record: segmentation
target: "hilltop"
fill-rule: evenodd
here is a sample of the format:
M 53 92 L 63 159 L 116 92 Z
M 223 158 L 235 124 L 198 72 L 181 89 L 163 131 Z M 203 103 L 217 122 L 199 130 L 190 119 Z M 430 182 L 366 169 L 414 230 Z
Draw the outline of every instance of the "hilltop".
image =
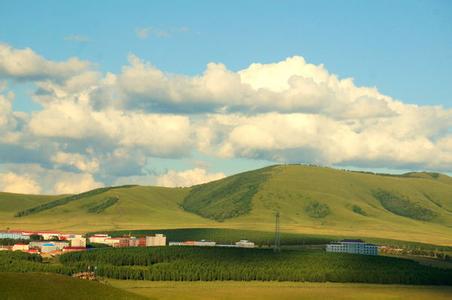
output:
M 173 188 L 138 186 L 128 186 L 103 188 L 76 195 L 50 196 L 40 196 L 0 193 L 0 228 L 47 229 L 70 231 L 177 228 L 229 228 L 273 230 L 275 210 L 280 210 L 282 230 L 288 232 L 389 238 L 447 245 L 452 245 L 452 178 L 442 174 L 425 172 L 394 175 L 347 171 L 322 167 L 299 165 L 277 165 L 228 177 L 220 180 L 187 188 Z

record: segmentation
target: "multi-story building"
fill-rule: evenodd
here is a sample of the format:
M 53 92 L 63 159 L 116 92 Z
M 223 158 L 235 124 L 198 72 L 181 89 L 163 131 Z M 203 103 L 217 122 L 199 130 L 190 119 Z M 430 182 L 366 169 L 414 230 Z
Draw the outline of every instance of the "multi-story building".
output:
M 89 238 L 89 242 L 92 243 L 105 243 L 105 240 L 111 238 L 108 234 L 96 234 L 90 237 Z
M 338 242 L 334 242 L 327 244 L 326 249 L 327 252 L 346 253 L 358 254 L 369 255 L 378 255 L 378 246 L 373 244 L 366 243 L 361 240 L 343 240 Z
M 165 246 L 166 244 L 166 236 L 165 236 L 162 234 L 156 234 L 153 236 L 146 236 L 146 247 L 153 246 Z
M 67 240 L 71 242 L 70 243 L 71 247 L 86 247 L 86 238 L 80 237 L 76 237 L 74 238 L 70 238 Z

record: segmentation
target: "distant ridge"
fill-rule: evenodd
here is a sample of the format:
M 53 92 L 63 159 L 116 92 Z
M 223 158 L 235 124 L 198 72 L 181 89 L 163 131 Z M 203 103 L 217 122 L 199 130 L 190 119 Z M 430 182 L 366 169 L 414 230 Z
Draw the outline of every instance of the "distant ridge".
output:
M 280 211 L 282 231 L 286 231 L 340 235 L 351 235 L 390 238 L 448 245 L 452 245 L 452 178 L 442 174 L 423 172 L 398 175 L 376 174 L 305 165 L 278 165 L 242 173 L 212 182 L 187 188 L 174 188 L 135 186 L 109 187 L 69 196 L 47 196 L 0 193 L 0 227 L 81 230 L 91 231 L 104 229 L 117 230 L 124 229 L 214 227 L 266 230 L 273 230 L 274 223 L 273 214 L 275 210 Z

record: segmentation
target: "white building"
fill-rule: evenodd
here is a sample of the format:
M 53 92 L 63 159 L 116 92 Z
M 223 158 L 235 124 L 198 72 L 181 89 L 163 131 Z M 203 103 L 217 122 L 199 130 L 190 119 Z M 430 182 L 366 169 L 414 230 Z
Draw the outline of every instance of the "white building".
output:
M 235 243 L 236 247 L 245 248 L 253 248 L 255 247 L 255 243 L 247 240 L 241 240 Z
M 74 238 L 70 238 L 68 239 L 70 242 L 71 247 L 86 247 L 86 238 L 81 237 L 78 237 Z
M 216 246 L 216 242 L 212 241 L 202 240 L 200 241 L 195 241 L 194 244 L 196 246 L 205 246 L 212 247 Z
M 14 232 L 8 231 L 6 232 L 0 232 L 0 239 L 30 239 L 30 236 L 28 235 L 26 235 L 21 232 Z
M 29 249 L 29 245 L 27 244 L 15 244 L 14 246 L 13 244 L 12 251 L 28 251 Z
M 41 232 L 36 232 L 35 234 L 42 236 L 44 240 L 59 239 L 62 234 L 59 232 L 43 231 L 39 231 Z
M 146 236 L 146 247 L 153 246 L 165 246 L 166 244 L 166 236 L 165 236 L 162 234 L 156 234 L 153 236 Z
M 326 249 L 327 252 L 346 253 L 358 254 L 369 255 L 378 255 L 378 246 L 373 244 L 366 243 L 361 240 L 343 240 L 338 242 L 334 242 L 327 244 Z
M 55 250 L 61 250 L 65 247 L 68 247 L 69 245 L 69 241 L 33 241 L 29 243 L 29 246 L 32 248 L 37 248 L 41 249 L 41 251 L 41 252 L 45 252 L 42 249 L 45 248 L 50 249 L 54 249 L 46 252 L 49 252 Z
M 92 243 L 100 243 L 104 244 L 106 240 L 112 238 L 109 235 L 105 234 L 96 234 L 90 237 L 89 238 L 89 242 Z

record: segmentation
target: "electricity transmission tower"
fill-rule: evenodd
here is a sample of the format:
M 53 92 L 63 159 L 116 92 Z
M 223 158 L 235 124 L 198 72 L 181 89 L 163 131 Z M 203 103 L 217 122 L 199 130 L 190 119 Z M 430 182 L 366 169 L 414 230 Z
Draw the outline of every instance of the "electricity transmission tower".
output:
M 277 211 L 275 217 L 276 217 L 275 222 L 275 239 L 274 248 L 274 252 L 279 252 L 281 251 L 280 244 L 281 244 L 280 237 L 280 215 L 279 211 Z

